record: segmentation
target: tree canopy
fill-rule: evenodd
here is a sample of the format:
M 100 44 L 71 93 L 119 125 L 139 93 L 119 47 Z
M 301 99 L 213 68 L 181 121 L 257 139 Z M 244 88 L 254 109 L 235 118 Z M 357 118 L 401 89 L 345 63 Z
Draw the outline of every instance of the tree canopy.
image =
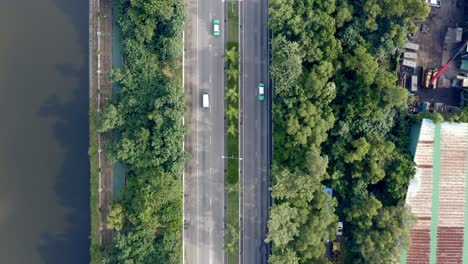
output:
M 349 261 L 360 263 L 391 263 L 408 244 L 410 222 L 414 222 L 411 213 L 403 204 L 409 182 L 414 175 L 414 165 L 407 150 L 410 119 L 407 115 L 408 92 L 397 84 L 395 58 L 408 33 L 417 29 L 412 21 L 425 19 L 430 9 L 424 0 L 397 1 L 393 0 L 365 0 L 361 1 L 341 0 L 321 1 L 305 0 L 271 0 L 269 12 L 269 26 L 273 33 L 271 75 L 274 86 L 274 165 L 272 171 L 271 194 L 274 200 L 269 223 L 270 230 L 266 240 L 274 245 L 269 263 L 323 263 L 324 241 L 334 238 L 338 218 L 345 223 L 344 233 Z M 324 186 L 333 187 L 334 199 L 330 198 L 323 190 Z M 456 118 L 460 121 L 465 116 L 462 112 Z M 390 216 L 396 216 L 394 220 L 390 221 Z
M 137 1 L 113 0 L 115 15 L 122 33 L 125 64 L 122 69 L 112 69 L 111 80 L 119 85 L 119 93 L 100 114 L 98 122 L 98 132 L 114 131 L 115 138 L 106 145 L 106 155 L 113 161 L 119 160 L 126 166 L 126 185 L 120 197 L 115 203 L 108 217 L 108 227 L 115 230 L 112 246 L 106 251 L 105 263 L 181 263 L 182 191 L 180 179 L 186 154 L 182 151 L 182 139 L 186 130 L 181 121 L 186 108 L 179 72 L 182 46 L 182 27 L 185 13 L 183 0 L 149 0 Z

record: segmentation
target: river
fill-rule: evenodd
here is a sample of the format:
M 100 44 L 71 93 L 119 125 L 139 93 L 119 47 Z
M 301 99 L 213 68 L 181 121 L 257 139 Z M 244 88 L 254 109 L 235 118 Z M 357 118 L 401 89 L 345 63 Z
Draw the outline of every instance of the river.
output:
M 89 161 L 87 153 L 88 143 L 88 0 L 0 0 L 0 191 L 0 263 L 17 264 L 29 264 L 44 263 L 51 264 L 90 263 L 89 251 Z

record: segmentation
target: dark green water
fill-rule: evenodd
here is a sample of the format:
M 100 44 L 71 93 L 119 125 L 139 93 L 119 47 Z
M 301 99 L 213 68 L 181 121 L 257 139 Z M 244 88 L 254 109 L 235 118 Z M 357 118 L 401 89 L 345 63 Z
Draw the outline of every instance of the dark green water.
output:
M 0 263 L 17 264 L 54 263 L 89 263 L 89 166 L 87 153 L 88 139 L 88 0 L 0 0 L 0 191 Z

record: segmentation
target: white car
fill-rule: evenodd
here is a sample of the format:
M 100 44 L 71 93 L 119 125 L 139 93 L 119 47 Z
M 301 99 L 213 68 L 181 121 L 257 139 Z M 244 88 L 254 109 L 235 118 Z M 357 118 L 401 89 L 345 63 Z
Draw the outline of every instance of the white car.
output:
M 338 225 L 337 236 L 341 236 L 343 233 L 343 222 L 339 221 L 341 222 L 338 222 Z
M 214 19 L 213 22 L 213 35 L 215 36 L 219 36 L 220 34 L 220 20 L 216 19 Z
M 208 93 L 203 93 L 202 96 L 202 107 L 205 108 L 209 108 L 209 97 Z
M 440 7 L 441 2 L 439 1 L 441 0 L 426 0 L 429 5 L 433 7 Z

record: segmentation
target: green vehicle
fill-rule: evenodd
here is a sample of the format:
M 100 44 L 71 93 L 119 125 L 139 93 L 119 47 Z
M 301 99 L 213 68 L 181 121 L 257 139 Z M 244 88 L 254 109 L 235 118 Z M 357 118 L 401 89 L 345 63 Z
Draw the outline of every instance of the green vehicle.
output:
M 259 83 L 258 86 L 258 100 L 263 101 L 264 99 L 264 83 Z
M 216 19 L 214 19 L 213 22 L 213 35 L 215 36 L 219 36 L 220 34 L 220 20 Z

